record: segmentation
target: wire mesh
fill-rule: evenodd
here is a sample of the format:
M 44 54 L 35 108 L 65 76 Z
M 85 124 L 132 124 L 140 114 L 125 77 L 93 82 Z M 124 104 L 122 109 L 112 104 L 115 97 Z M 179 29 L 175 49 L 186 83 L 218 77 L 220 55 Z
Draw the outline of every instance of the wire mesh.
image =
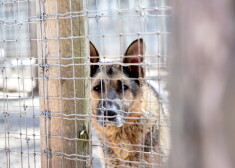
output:
M 130 0 L 126 1 L 116 0 L 102 0 L 80 1 L 70 0 L 62 1 L 7 0 L 0 2 L 0 105 L 1 110 L 0 117 L 0 155 L 2 159 L 0 167 L 53 167 L 55 161 L 61 167 L 80 167 L 83 162 L 89 167 L 164 167 L 170 149 L 168 143 L 169 135 L 168 93 L 166 88 L 168 57 L 168 42 L 170 31 L 170 21 L 171 9 L 164 0 Z M 89 42 L 91 42 L 96 51 L 95 55 L 98 60 L 93 62 Z M 132 53 L 128 51 L 136 39 L 136 46 Z M 80 151 L 87 142 L 89 146 L 85 153 Z M 86 89 L 83 94 L 79 89 L 80 85 L 86 85 Z M 139 73 L 133 76 L 129 74 L 128 68 Z M 106 75 L 111 66 L 115 75 Z M 66 144 L 71 144 L 72 150 L 67 149 Z M 96 68 L 93 75 L 90 75 L 94 67 Z M 94 90 L 98 82 L 98 91 Z M 86 75 L 80 75 L 81 70 Z M 79 112 L 84 105 L 83 112 Z M 79 129 L 84 126 L 84 130 Z M 114 67 L 118 67 L 117 71 Z

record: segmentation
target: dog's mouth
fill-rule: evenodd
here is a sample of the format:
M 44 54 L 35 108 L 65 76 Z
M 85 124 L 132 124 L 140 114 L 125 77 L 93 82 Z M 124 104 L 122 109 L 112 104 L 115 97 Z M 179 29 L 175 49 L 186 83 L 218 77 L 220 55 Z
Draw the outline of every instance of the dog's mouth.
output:
M 104 127 L 108 126 L 109 125 L 114 125 L 118 127 L 120 127 L 124 125 L 125 121 L 126 112 L 125 112 L 122 110 L 120 110 L 120 106 L 116 104 L 112 106 L 112 108 L 109 107 L 107 108 L 101 105 L 100 108 L 97 109 L 97 117 L 96 115 L 99 124 Z

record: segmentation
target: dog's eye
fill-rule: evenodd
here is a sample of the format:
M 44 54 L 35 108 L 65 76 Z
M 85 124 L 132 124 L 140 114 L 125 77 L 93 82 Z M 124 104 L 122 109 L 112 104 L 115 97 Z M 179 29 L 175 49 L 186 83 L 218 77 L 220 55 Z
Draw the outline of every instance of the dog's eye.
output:
M 104 82 L 102 79 L 100 82 L 96 84 L 93 88 L 94 91 L 99 92 L 104 91 L 105 87 Z
M 123 81 L 119 80 L 118 79 L 117 84 L 118 88 L 117 89 L 118 92 L 123 92 L 129 89 L 129 87 L 125 84 L 121 82 Z
M 126 85 L 124 85 L 118 88 L 118 92 L 122 92 L 128 90 L 130 88 Z
M 101 85 L 98 85 L 94 87 L 93 90 L 98 92 L 101 91 Z

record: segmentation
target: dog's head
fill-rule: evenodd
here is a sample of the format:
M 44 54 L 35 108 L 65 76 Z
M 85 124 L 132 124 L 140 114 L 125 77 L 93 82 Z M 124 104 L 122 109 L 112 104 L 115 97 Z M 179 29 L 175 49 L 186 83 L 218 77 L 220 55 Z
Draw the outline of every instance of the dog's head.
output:
M 106 126 L 110 124 L 120 127 L 125 123 L 127 117 L 133 116 L 132 112 L 139 113 L 139 108 L 140 100 L 142 96 L 142 90 L 141 88 L 144 75 L 144 70 L 140 64 L 143 60 L 143 55 L 145 47 L 142 39 L 138 39 L 130 44 L 125 53 L 121 64 L 111 64 L 113 63 L 101 64 L 99 66 L 99 54 L 97 50 L 91 42 L 90 45 L 90 63 L 91 61 L 90 75 L 92 79 L 91 85 L 92 105 L 92 113 L 97 117 L 95 117 L 101 126 Z

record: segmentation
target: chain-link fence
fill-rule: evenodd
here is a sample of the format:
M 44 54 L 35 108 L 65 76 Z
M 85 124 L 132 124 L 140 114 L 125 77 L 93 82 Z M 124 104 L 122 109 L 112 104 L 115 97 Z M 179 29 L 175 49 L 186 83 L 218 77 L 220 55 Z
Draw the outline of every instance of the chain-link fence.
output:
M 66 0 L 44 1 L 27 1 L 23 0 L 15 1 L 8 0 L 0 2 L 0 75 L 0 101 L 1 105 L 0 122 L 0 155 L 2 159 L 0 167 L 113 167 L 164 167 L 170 150 L 169 143 L 169 133 L 168 92 L 166 87 L 168 58 L 168 42 L 170 30 L 170 21 L 171 9 L 164 0 L 133 0 L 123 1 L 119 0 L 85 1 Z

